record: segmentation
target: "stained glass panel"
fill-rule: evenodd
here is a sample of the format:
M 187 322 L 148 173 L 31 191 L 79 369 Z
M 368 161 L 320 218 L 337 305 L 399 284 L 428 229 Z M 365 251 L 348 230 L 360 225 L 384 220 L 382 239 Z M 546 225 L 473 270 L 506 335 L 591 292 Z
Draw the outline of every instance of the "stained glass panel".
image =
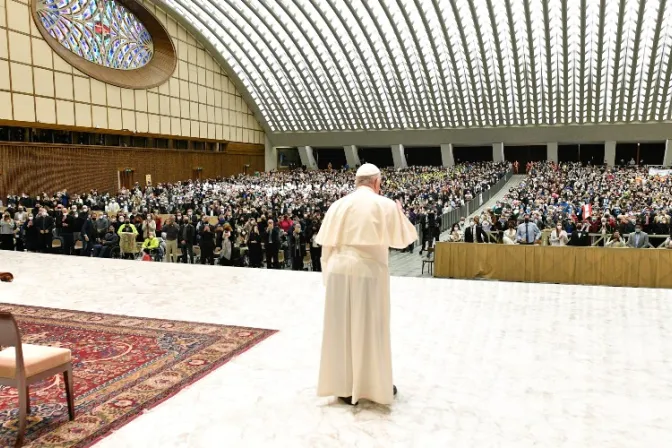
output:
M 145 66 L 152 58 L 154 50 L 152 38 L 143 24 L 117 0 L 39 0 L 37 11 L 39 19 L 49 34 L 68 50 L 89 61 L 109 68 L 123 70 L 133 70 Z

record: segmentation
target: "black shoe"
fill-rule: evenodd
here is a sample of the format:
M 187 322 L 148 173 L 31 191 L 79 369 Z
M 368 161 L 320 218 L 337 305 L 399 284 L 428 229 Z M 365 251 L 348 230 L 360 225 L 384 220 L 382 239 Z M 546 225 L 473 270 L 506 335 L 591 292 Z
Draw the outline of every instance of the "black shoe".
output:
M 352 398 L 351 396 L 349 397 L 339 397 L 340 400 L 344 402 L 344 403 L 352 406 L 356 406 L 358 403 L 359 402 L 352 403 Z
M 394 384 L 393 386 L 393 395 L 396 396 L 397 394 L 397 388 Z

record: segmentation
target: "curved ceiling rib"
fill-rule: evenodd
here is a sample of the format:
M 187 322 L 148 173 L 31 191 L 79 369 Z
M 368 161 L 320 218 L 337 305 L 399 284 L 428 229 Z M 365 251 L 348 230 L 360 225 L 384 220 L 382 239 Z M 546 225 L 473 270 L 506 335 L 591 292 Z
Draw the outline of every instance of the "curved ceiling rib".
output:
M 297 2 L 298 9 L 306 20 L 311 24 L 312 31 L 316 32 L 318 38 L 313 42 L 309 39 L 308 41 L 318 58 L 322 57 L 332 65 L 336 69 L 339 83 L 337 83 L 336 73 L 329 66 L 325 65 L 327 76 L 331 76 L 331 91 L 342 114 L 355 122 L 359 128 L 364 126 L 362 119 L 367 119 L 372 121 L 371 116 L 372 111 L 365 110 L 358 114 L 352 112 L 356 110 L 355 105 L 355 97 L 361 98 L 365 93 L 365 88 L 358 77 L 352 76 L 356 81 L 356 87 L 352 89 L 353 95 L 345 97 L 343 100 L 348 103 L 348 111 L 344 111 L 336 94 L 341 91 L 345 91 L 348 86 L 347 77 L 344 72 L 334 51 L 334 46 L 329 44 L 317 47 L 316 42 L 326 42 L 326 37 L 321 26 L 317 25 L 314 19 L 305 8 L 302 2 Z M 375 111 L 375 115 L 380 116 L 382 113 L 377 102 L 374 102 Z M 329 55 L 328 59 L 320 53 L 320 49 L 325 50 Z M 355 72 L 350 65 L 351 73 Z M 325 22 L 326 28 L 330 26 Z
M 349 46 L 355 51 L 343 51 L 344 58 L 349 62 L 354 77 L 361 83 L 360 77 L 367 79 L 371 93 L 370 101 L 375 101 L 380 111 L 379 121 L 386 124 L 377 126 L 392 129 L 398 129 L 402 127 L 399 116 L 391 113 L 399 104 L 404 104 L 403 101 L 394 101 L 394 91 L 383 71 L 383 63 L 381 59 L 381 53 L 375 50 L 375 46 L 371 34 L 366 32 L 362 23 L 357 20 L 347 22 L 343 17 L 343 12 L 332 4 L 332 0 L 327 0 L 322 4 L 329 9 L 315 8 L 319 13 L 336 38 L 345 33 L 348 37 L 343 36 L 341 42 L 337 41 L 333 44 L 338 48 Z M 371 55 L 376 60 L 375 64 L 368 63 Z M 331 14 L 339 20 L 329 20 L 328 14 Z M 350 11 L 354 18 L 354 11 L 350 8 Z M 364 39 L 366 44 L 357 38 Z M 363 67 L 363 70 L 358 70 L 358 67 Z M 337 30 L 342 30 L 341 34 Z M 371 89 L 372 84 L 375 89 Z
M 323 4 L 331 9 L 326 11 L 314 5 L 313 6 L 331 32 L 334 38 L 334 42 L 325 42 L 330 52 L 350 45 L 355 49 L 356 55 L 340 51 L 344 58 L 343 65 L 347 61 L 352 76 L 357 82 L 361 92 L 366 90 L 356 67 L 363 67 L 368 79 L 364 75 L 360 76 L 367 80 L 368 88 L 371 92 L 371 97 L 367 97 L 368 101 L 374 102 L 378 116 L 376 120 L 379 127 L 385 122 L 385 128 L 392 129 L 401 127 L 396 116 L 387 112 L 395 108 L 391 100 L 392 89 L 383 73 L 376 73 L 377 77 L 374 77 L 373 65 L 367 63 L 365 51 L 370 52 L 375 58 L 377 63 L 376 67 L 381 68 L 382 64 L 379 54 L 375 50 L 369 34 L 364 32 L 360 33 L 367 39 L 368 47 L 364 49 L 364 45 L 359 45 L 352 29 L 344 23 L 340 11 L 333 7 L 330 0 L 326 0 Z M 340 35 L 333 20 L 329 20 L 328 13 L 332 13 L 339 18 L 341 27 L 347 35 L 347 39 L 344 43 L 338 41 Z M 362 30 L 360 22 L 350 22 L 352 26 L 356 25 Z M 386 86 L 388 95 L 382 94 Z
M 212 20 L 205 17 L 197 16 L 199 10 L 191 8 L 187 10 L 183 7 L 182 0 L 171 0 L 167 5 L 178 14 L 181 14 L 183 18 L 193 24 L 194 28 L 207 39 L 209 43 L 222 53 L 223 57 L 228 61 L 233 71 L 242 67 L 243 62 L 238 54 L 236 50 L 240 51 L 238 47 L 226 43 L 221 36 L 216 34 L 216 26 Z M 260 113 L 270 117 L 267 123 L 271 128 L 278 126 L 273 114 L 267 112 L 274 112 L 281 109 L 280 102 L 282 97 L 272 94 L 274 89 L 266 79 L 262 79 L 262 85 L 254 84 L 248 90 L 252 100 L 259 106 Z M 256 70 L 261 71 L 259 66 L 255 65 Z M 236 72 L 236 76 L 241 76 L 241 72 Z M 276 80 L 279 86 L 280 82 Z
M 245 32 L 242 29 L 239 34 L 233 34 L 228 32 L 231 27 L 224 27 L 218 32 L 227 34 L 231 40 L 236 43 L 243 53 L 250 55 L 250 50 L 254 49 L 257 54 L 261 57 L 265 54 L 258 45 L 254 43 L 251 37 Z M 275 81 L 276 87 L 275 91 L 281 91 L 287 88 L 294 88 L 296 93 L 296 83 L 288 83 L 284 86 L 281 79 L 275 75 L 276 71 L 271 69 L 265 70 L 258 61 L 251 59 L 251 62 L 259 73 L 269 72 L 274 74 L 273 78 Z M 202 6 L 208 9 L 200 9 L 203 11 L 223 20 L 216 12 L 213 8 L 219 8 L 215 5 L 211 5 L 203 0 L 192 0 L 197 6 L 199 2 L 205 2 Z M 289 104 L 289 99 L 285 96 L 283 101 L 275 101 L 271 109 L 275 111 L 282 110 L 285 106 L 281 103 Z M 291 111 L 291 116 L 295 123 L 304 121 L 303 126 L 307 126 L 308 123 L 298 117 L 294 111 Z M 263 79 L 263 81 L 267 87 L 271 85 L 268 82 L 269 76 Z M 177 0 L 183 4 L 188 3 L 181 0 Z M 276 98 L 276 96 L 270 95 L 271 98 Z M 281 64 L 278 69 L 282 70 Z M 285 73 L 288 79 L 289 74 Z
M 216 50 L 262 122 L 271 133 L 298 132 L 463 128 L 634 122 L 659 122 L 672 120 L 672 0 L 298 0 L 152 0 L 167 7 L 201 35 L 210 50 Z

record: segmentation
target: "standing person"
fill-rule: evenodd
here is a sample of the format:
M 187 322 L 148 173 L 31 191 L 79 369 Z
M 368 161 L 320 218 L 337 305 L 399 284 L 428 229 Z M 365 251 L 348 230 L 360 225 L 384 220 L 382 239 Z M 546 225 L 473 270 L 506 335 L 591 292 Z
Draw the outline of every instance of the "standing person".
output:
M 484 230 L 482 225 L 480 224 L 480 220 L 478 216 L 474 216 L 472 224 L 465 228 L 464 238 L 464 242 L 471 243 L 488 243 L 488 237 Z
M 274 221 L 269 218 L 264 238 L 266 253 L 266 263 L 268 269 L 280 269 L 278 258 L 278 254 L 280 247 L 280 238 L 279 229 L 274 226 Z
M 516 236 L 516 241 L 520 244 L 524 244 L 528 245 L 535 244 L 541 239 L 541 233 L 536 224 L 530 221 L 529 215 L 525 215 L 523 223 L 518 226 Z
M 164 262 L 177 262 L 178 254 L 178 243 L 179 227 L 174 222 L 172 217 L 168 217 L 166 221 L 166 225 L 163 226 L 162 230 L 165 235 L 166 245 L 166 252 Z
M 194 257 L 193 250 L 193 244 L 195 237 L 195 229 L 191 221 L 187 215 L 183 219 L 183 223 L 180 229 L 180 242 L 182 253 L 182 262 L 185 263 L 193 264 Z
M 262 263 L 262 247 L 261 249 L 262 237 L 260 233 L 259 234 L 259 229 L 255 222 L 251 227 L 247 243 L 248 248 L 249 252 L 249 263 L 250 267 L 256 268 L 261 267 Z
M 567 233 L 563 230 L 562 225 L 559 221 L 556 225 L 556 229 L 551 232 L 550 239 L 550 246 L 566 246 L 569 240 Z
M 227 223 L 224 227 L 224 231 L 222 236 L 222 240 L 221 249 L 219 260 L 219 264 L 223 266 L 232 266 L 233 245 L 232 236 L 232 230 L 231 226 Z
M 214 262 L 215 234 L 211 232 L 210 225 L 206 224 L 203 228 L 200 234 L 200 240 L 199 244 L 201 252 L 200 260 L 201 264 L 207 264 L 211 265 L 215 263 Z
M 90 256 L 96 238 L 97 232 L 95 226 L 95 216 L 86 215 L 85 220 L 82 226 L 81 231 L 82 248 L 80 252 L 80 256 Z
M 322 248 L 316 243 L 316 239 L 319 232 L 321 223 L 318 221 L 314 221 L 312 227 L 312 233 L 309 239 L 310 249 L 310 253 L 312 269 L 315 272 L 321 272 L 321 264 Z
M 41 207 L 39 211 L 38 215 L 35 219 L 35 224 L 38 230 L 38 252 L 50 253 L 52 247 L 52 232 L 54 225 L 54 218 L 47 213 L 45 208 Z
M 306 254 L 306 244 L 304 235 L 301 232 L 301 224 L 294 224 L 294 228 L 289 240 L 289 245 L 291 253 L 292 266 L 292 270 L 297 271 L 303 270 L 304 266 L 304 262 L 303 261 Z
M 640 223 L 636 223 L 635 232 L 630 234 L 627 242 L 627 246 L 633 248 L 646 248 L 649 244 L 649 239 L 648 234 L 642 231 L 642 226 Z
M 40 248 L 40 235 L 39 230 L 32 214 L 30 214 L 27 220 L 24 224 L 24 231 L 26 247 L 27 251 L 32 252 L 37 252 Z
M 110 221 L 105 213 L 100 213 L 95 221 L 96 234 L 96 238 L 103 238 L 105 235 L 110 224 Z
M 10 213 L 6 211 L 3 216 L 2 221 L 0 221 L 0 250 L 8 250 L 13 251 L 15 247 L 14 240 L 14 235 L 16 227 L 14 220 L 11 217 Z
M 74 210 L 69 212 L 64 208 L 61 217 L 61 232 L 60 236 L 63 240 L 63 244 L 62 253 L 65 255 L 71 255 L 72 251 L 74 247 L 74 240 L 73 235 L 75 228 L 76 217 L 76 213 Z
M 315 242 L 322 246 L 322 263 L 326 294 L 322 351 L 318 389 L 318 396 L 337 396 L 349 404 L 356 404 L 361 397 L 381 404 L 391 404 L 396 391 L 392 378 L 390 331 L 390 305 L 388 251 L 390 247 L 400 249 L 406 247 L 418 237 L 415 228 L 406 217 L 399 201 L 395 202 L 380 195 L 382 173 L 374 164 L 364 164 L 357 170 L 354 192 L 338 200 L 329 208 Z

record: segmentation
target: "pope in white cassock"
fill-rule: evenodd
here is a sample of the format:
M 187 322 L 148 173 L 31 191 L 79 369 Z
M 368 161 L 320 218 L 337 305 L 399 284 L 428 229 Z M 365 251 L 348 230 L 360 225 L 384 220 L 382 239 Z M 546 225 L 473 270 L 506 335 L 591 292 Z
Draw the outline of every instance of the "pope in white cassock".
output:
M 327 212 L 316 240 L 322 247 L 322 264 L 326 295 L 322 352 L 318 389 L 318 396 L 337 396 L 349 404 L 356 404 L 361 397 L 382 404 L 391 404 L 396 393 L 392 378 L 390 331 L 390 295 L 388 261 L 388 248 L 405 248 L 418 238 L 415 228 L 406 217 L 400 203 L 379 195 L 381 187 L 381 172 L 374 164 L 363 164 L 356 173 L 356 191 L 335 202 Z

